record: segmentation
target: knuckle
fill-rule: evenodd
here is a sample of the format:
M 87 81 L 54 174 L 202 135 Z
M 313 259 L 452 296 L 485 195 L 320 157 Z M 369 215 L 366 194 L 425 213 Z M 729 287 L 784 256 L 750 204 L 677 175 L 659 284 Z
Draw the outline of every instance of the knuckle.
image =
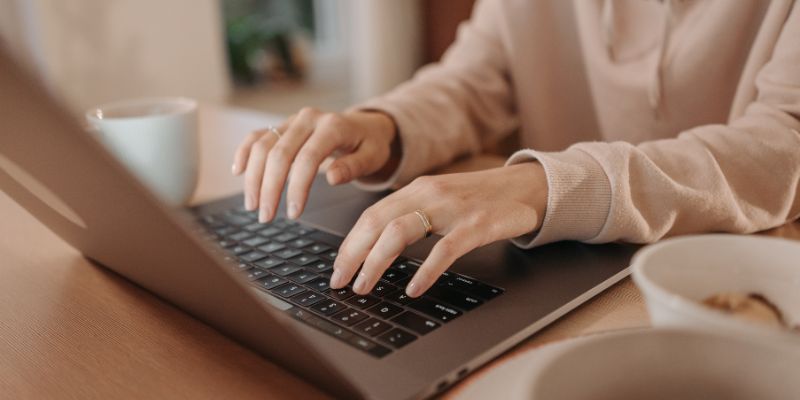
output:
M 471 226 L 475 227 L 486 226 L 490 221 L 489 211 L 484 209 L 480 209 L 473 212 L 468 221 Z
M 373 205 L 365 210 L 362 214 L 362 223 L 365 228 L 370 231 L 376 231 L 380 229 L 380 224 L 378 216 L 378 212 Z
M 393 237 L 402 237 L 404 230 L 404 226 L 400 220 L 397 219 L 390 221 L 385 230 L 387 234 L 391 235 Z
M 278 144 L 272 148 L 269 152 L 269 158 L 274 160 L 276 162 L 280 163 L 284 163 L 288 162 L 290 158 L 290 154 L 289 150 L 286 145 Z
M 314 148 L 305 148 L 297 155 L 296 160 L 298 163 L 307 164 L 314 164 L 318 162 L 324 158 L 322 154 L 318 149 Z
M 442 257 L 448 259 L 455 255 L 456 248 L 456 244 L 454 240 L 448 237 L 444 237 L 436 244 L 437 250 Z
M 320 112 L 317 108 L 313 107 L 303 107 L 297 114 L 298 116 L 303 117 L 315 117 L 320 114 Z

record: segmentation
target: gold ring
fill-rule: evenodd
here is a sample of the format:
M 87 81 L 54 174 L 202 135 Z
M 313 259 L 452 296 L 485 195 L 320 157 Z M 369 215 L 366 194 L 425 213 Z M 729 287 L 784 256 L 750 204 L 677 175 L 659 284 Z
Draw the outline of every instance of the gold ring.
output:
M 420 219 L 424 227 L 424 237 L 426 238 L 430 236 L 432 232 L 432 225 L 427 215 L 423 210 L 419 209 L 414 211 L 414 212 Z
M 268 126 L 266 130 L 276 135 L 278 139 L 279 141 L 281 137 L 281 133 L 276 128 L 272 126 Z

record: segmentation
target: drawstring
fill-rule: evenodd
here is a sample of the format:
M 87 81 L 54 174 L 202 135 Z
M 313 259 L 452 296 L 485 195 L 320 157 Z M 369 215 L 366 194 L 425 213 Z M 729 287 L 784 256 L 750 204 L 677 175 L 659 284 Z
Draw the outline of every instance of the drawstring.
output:
M 670 32 L 672 27 L 673 0 L 660 0 L 664 5 L 664 18 L 657 56 L 652 79 L 648 88 L 648 98 L 649 104 L 657 119 L 658 118 L 663 94 L 663 73 L 666 53 L 669 43 Z M 614 0 L 605 0 L 601 12 L 601 17 L 603 28 L 603 35 L 608 56 L 610 60 L 615 61 L 613 46 L 615 34 L 614 18 L 615 20 Z

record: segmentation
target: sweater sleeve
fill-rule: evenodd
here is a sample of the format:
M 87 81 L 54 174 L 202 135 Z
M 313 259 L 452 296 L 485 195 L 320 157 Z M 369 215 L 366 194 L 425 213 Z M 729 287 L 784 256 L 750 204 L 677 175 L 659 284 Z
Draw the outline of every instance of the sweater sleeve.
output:
M 605 143 L 597 142 L 576 144 L 562 152 L 550 153 L 522 150 L 509 159 L 508 164 L 537 160 L 544 166 L 550 187 L 547 212 L 541 228 L 538 232 L 515 239 L 517 245 L 527 248 L 559 240 L 571 239 L 595 243 L 622 241 L 641 243 L 653 242 L 665 236 L 701 232 L 724 232 L 749 233 L 775 227 L 800 217 L 800 41 L 800 7 L 794 7 L 775 46 L 771 59 L 762 67 L 756 78 L 757 96 L 741 116 L 726 125 L 704 125 L 682 132 L 677 138 L 645 142 L 636 146 L 623 142 Z
M 391 115 L 397 125 L 402 149 L 401 162 L 392 177 L 382 182 L 371 181 L 367 178 L 356 181 L 356 185 L 369 190 L 379 190 L 407 183 L 416 177 L 436 167 L 446 165 L 459 156 L 478 153 L 484 145 L 512 132 L 518 126 L 508 66 L 508 59 L 501 40 L 503 25 L 499 14 L 504 10 L 496 0 L 477 2 L 470 20 L 459 27 L 456 41 L 447 51 L 440 62 L 421 68 L 410 81 L 399 86 L 387 94 L 358 105 L 354 109 L 381 111 Z

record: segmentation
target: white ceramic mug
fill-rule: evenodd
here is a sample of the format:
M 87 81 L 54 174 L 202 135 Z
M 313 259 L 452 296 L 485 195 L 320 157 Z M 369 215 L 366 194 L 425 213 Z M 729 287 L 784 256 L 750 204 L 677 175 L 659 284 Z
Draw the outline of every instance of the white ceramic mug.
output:
M 86 112 L 88 122 L 108 149 L 147 186 L 163 200 L 173 206 L 186 205 L 193 195 L 197 183 L 199 154 L 197 102 L 191 99 L 178 97 L 174 98 L 151 98 L 127 100 L 101 105 Z

